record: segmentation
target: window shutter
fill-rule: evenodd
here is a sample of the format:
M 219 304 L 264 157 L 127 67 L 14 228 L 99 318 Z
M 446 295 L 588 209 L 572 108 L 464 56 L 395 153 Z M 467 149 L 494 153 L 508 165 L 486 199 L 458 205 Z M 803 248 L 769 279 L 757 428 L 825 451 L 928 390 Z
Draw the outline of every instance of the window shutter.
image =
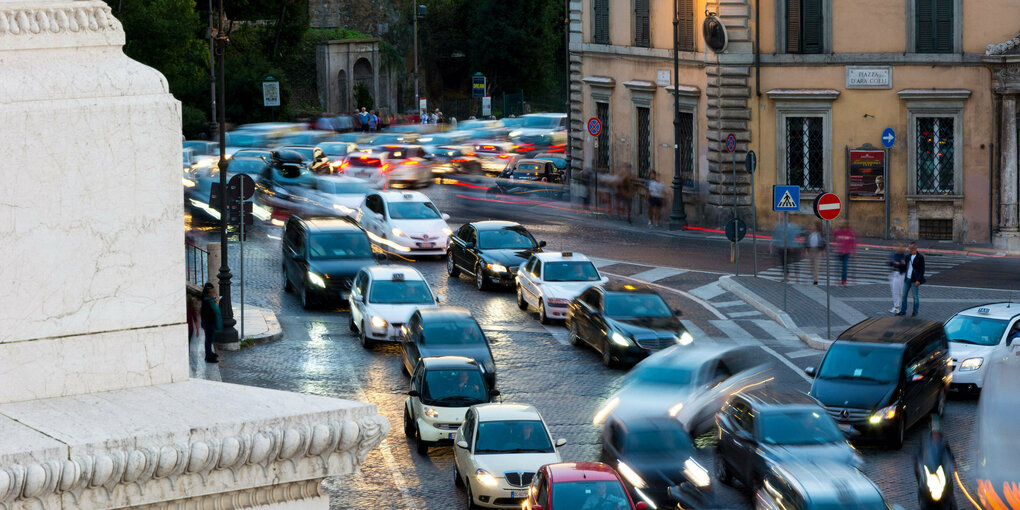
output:
M 609 44 L 609 25 L 608 0 L 592 0 L 594 13 L 593 17 L 594 21 L 593 28 L 593 42 L 597 44 Z
M 917 52 L 935 52 L 934 33 L 934 18 L 935 20 L 934 6 L 935 0 L 915 0 L 915 6 L 916 30 L 915 35 Z
M 787 0 L 787 24 L 786 53 L 795 53 L 799 51 L 800 47 L 801 19 L 801 0 Z
M 934 47 L 934 51 L 950 53 L 953 52 L 953 46 L 954 39 L 953 35 L 954 23 L 954 0 L 936 0 L 936 5 L 934 11 L 935 30 Z
M 801 53 L 823 53 L 823 31 L 822 0 L 800 0 L 802 12 L 801 21 Z
M 649 47 L 649 0 L 635 0 L 635 15 L 634 19 L 635 29 L 635 46 Z
M 683 51 L 695 51 L 695 40 L 694 17 L 695 19 L 693 0 L 679 0 L 679 23 L 678 27 L 679 31 L 678 37 L 679 45 L 679 49 Z

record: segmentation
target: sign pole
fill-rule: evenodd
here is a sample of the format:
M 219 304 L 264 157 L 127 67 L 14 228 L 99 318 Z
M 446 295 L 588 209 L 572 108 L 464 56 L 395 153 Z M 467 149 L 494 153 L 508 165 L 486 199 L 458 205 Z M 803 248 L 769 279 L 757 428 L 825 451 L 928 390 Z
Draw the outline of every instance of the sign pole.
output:
M 738 217 L 737 212 L 737 193 L 736 170 L 736 155 L 735 151 L 731 153 L 732 166 L 733 186 L 733 216 L 735 220 Z M 734 266 L 735 276 L 739 276 L 739 243 L 734 241 Z
M 828 251 L 830 239 L 831 221 L 824 221 L 825 235 L 825 245 L 826 249 L 825 253 L 826 261 L 826 304 L 827 312 L 826 317 L 827 321 L 827 334 L 826 339 L 831 339 L 831 316 L 830 293 L 830 270 L 831 258 Z
M 245 280 L 244 275 L 244 252 L 245 230 L 245 223 L 244 200 L 240 200 L 241 203 L 239 247 L 240 263 L 239 265 L 240 269 L 240 340 L 244 341 L 244 308 L 245 304 L 244 297 Z
M 883 185 L 884 197 L 883 195 L 885 220 L 884 227 L 884 239 L 890 239 L 890 214 L 889 195 L 888 191 L 890 182 L 889 175 L 890 174 L 889 170 L 890 160 L 889 155 L 890 149 L 885 149 L 884 165 L 884 180 Z
M 598 205 L 598 197 L 599 193 L 598 184 L 598 180 L 599 170 L 597 166 L 593 165 L 594 169 L 593 171 L 594 189 L 594 198 L 593 202 L 594 206 L 594 212 L 597 214 L 599 210 Z M 598 160 L 598 149 L 599 145 L 598 141 L 598 137 L 594 137 L 594 143 L 595 157 L 592 159 Z
M 783 287 L 784 291 L 784 302 L 783 307 L 784 313 L 787 309 L 787 300 L 788 278 L 788 267 L 787 269 L 789 252 L 787 245 L 788 237 L 788 212 L 784 212 L 784 223 L 782 247 L 783 251 L 783 267 L 784 283 Z
M 757 277 L 757 261 L 756 238 L 757 234 L 756 227 L 756 209 L 755 190 L 753 172 L 751 172 L 750 175 L 751 192 L 752 204 L 752 242 L 753 264 L 753 273 L 754 277 Z

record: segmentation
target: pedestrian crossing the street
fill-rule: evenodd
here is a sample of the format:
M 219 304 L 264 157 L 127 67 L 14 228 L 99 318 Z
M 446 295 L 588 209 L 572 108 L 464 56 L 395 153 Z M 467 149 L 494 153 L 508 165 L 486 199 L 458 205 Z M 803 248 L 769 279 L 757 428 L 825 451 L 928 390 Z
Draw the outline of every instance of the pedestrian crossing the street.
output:
M 849 262 L 847 286 L 875 284 L 885 284 L 889 282 L 890 267 L 888 263 L 890 252 L 883 250 L 869 251 L 861 250 Z M 925 276 L 929 277 L 942 271 L 948 270 L 967 261 L 966 256 L 946 254 L 925 254 Z M 804 257 L 789 265 L 787 272 L 790 282 L 810 284 L 812 280 L 811 261 L 808 257 Z M 838 257 L 832 256 L 828 262 L 831 285 L 839 285 L 841 276 L 841 263 Z M 780 265 L 758 273 L 758 276 L 777 281 L 783 281 L 783 267 Z M 823 257 L 820 261 L 819 276 L 819 285 L 825 285 L 826 261 Z

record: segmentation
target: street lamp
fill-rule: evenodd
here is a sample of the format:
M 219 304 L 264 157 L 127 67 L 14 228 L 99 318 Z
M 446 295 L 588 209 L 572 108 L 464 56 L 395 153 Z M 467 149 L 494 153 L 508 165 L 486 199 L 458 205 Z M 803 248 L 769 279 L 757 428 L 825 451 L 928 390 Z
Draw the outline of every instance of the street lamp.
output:
M 418 47 L 418 20 L 425 17 L 427 9 L 425 5 L 416 5 L 413 17 L 414 60 L 413 66 L 415 107 L 419 112 L 422 110 L 420 106 L 419 85 L 419 70 Z
M 681 159 L 680 138 L 679 81 L 678 77 L 679 71 L 679 7 L 677 2 L 682 0 L 673 0 L 673 56 L 674 70 L 673 74 L 674 86 L 674 175 L 672 183 L 673 197 L 669 226 L 669 230 L 679 230 L 687 227 L 686 213 L 683 198 L 683 185 Z
M 223 328 L 216 339 L 217 343 L 233 343 L 238 341 L 238 333 L 234 326 L 236 322 L 233 317 L 230 295 L 232 277 L 228 263 L 228 243 L 227 232 L 230 213 L 228 209 L 229 194 L 227 175 L 228 161 L 226 157 L 225 128 L 225 52 L 228 41 L 227 37 L 223 30 L 223 21 L 225 17 L 223 6 L 223 0 L 219 0 L 219 29 L 216 35 L 216 56 L 219 62 L 219 84 L 218 91 L 219 98 L 217 106 L 219 110 L 217 129 L 219 140 L 219 159 L 218 164 L 220 188 L 220 240 L 221 264 L 218 274 L 220 300 L 219 304 L 221 311 Z

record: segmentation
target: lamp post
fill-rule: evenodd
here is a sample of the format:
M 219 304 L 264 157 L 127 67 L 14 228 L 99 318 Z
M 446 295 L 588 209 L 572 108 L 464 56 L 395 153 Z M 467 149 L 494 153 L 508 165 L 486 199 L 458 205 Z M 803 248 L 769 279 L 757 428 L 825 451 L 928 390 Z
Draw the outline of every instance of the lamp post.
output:
M 424 16 L 426 9 L 425 5 L 414 5 L 413 22 L 414 56 L 413 70 L 414 82 L 414 95 L 415 99 L 414 104 L 415 108 L 421 112 L 419 90 L 419 69 L 418 46 L 418 19 Z
M 217 343 L 233 343 L 238 341 L 238 333 L 234 326 L 236 322 L 233 317 L 230 295 L 232 277 L 228 263 L 228 243 L 227 232 L 229 221 L 228 203 L 230 199 L 228 185 L 227 174 L 228 162 L 225 156 L 226 145 L 225 140 L 225 52 L 228 41 L 226 35 L 223 31 L 223 23 L 225 15 L 223 7 L 223 0 L 219 0 L 219 29 L 216 35 L 216 56 L 219 62 L 219 69 L 218 106 L 219 111 L 217 128 L 220 154 L 218 164 L 220 188 L 220 238 L 221 264 L 218 274 L 220 300 L 219 304 L 221 311 L 223 328 L 216 339 Z
M 674 130 L 674 175 L 672 183 L 673 195 L 669 226 L 669 230 L 679 230 L 687 227 L 686 213 L 683 198 L 683 186 L 680 141 L 679 82 L 678 78 L 679 68 L 679 10 L 677 2 L 683 0 L 673 0 L 673 56 L 674 70 L 673 74 L 674 86 L 674 118 L 673 122 Z

